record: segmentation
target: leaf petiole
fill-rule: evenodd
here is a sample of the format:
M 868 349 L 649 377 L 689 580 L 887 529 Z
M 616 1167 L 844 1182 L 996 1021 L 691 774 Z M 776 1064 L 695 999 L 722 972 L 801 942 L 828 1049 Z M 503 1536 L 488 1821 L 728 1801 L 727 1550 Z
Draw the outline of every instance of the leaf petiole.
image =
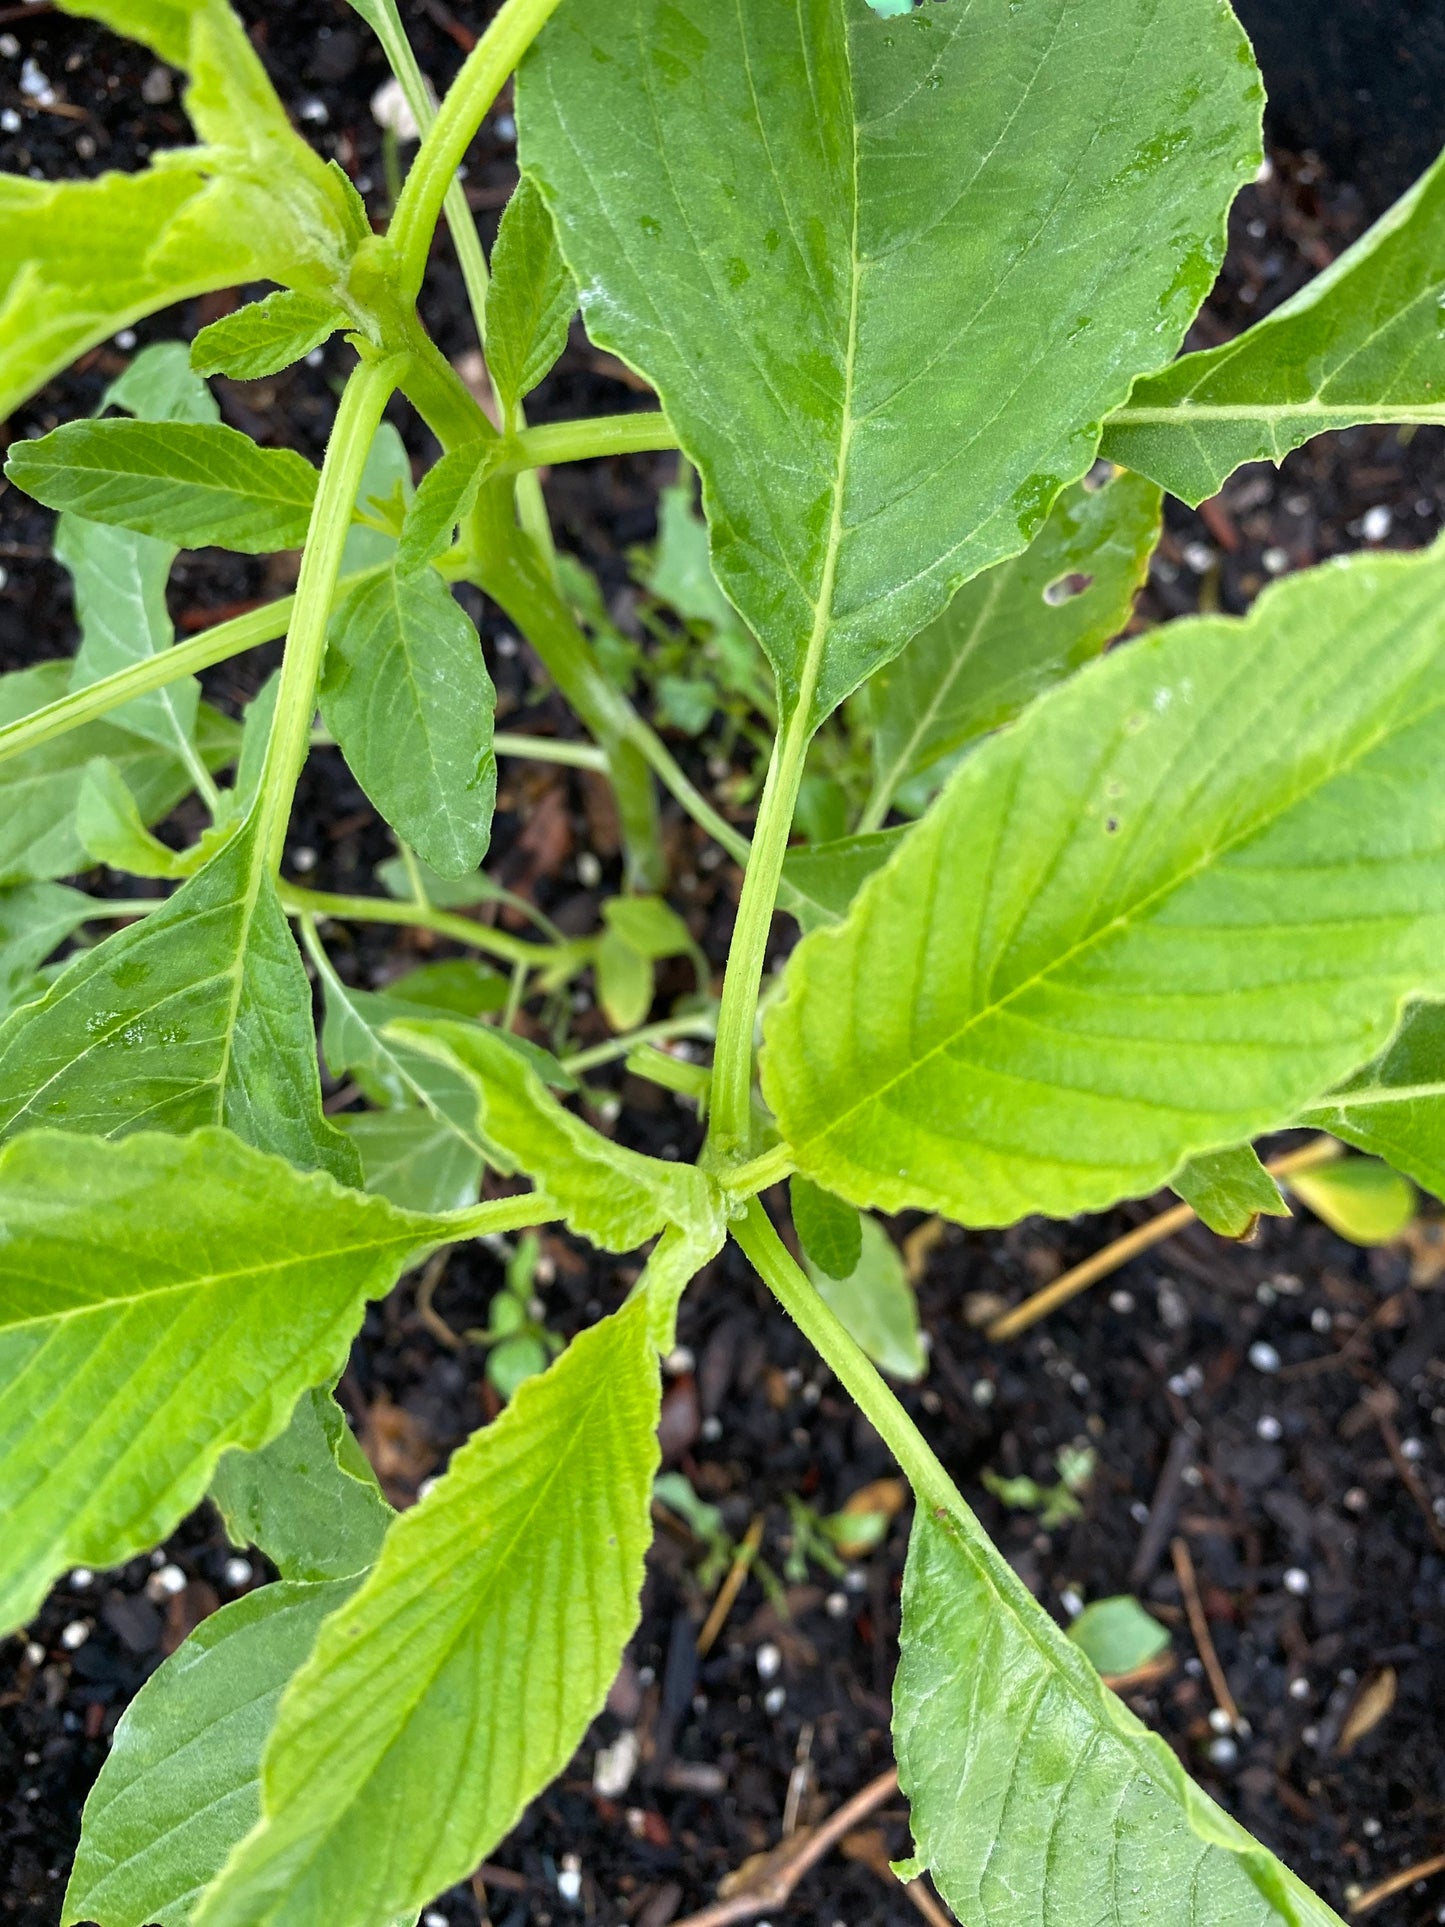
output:
M 664 412 L 650 409 L 625 414 L 584 418 L 526 429 L 511 438 L 507 452 L 497 472 L 502 473 L 620 455 L 674 450 L 679 446 L 676 433 Z
M 278 886 L 281 902 L 288 915 L 312 915 L 344 922 L 367 922 L 428 929 L 457 942 L 514 964 L 551 968 L 564 967 L 572 958 L 573 946 L 534 944 L 470 919 L 422 903 L 333 894 L 305 889 L 283 879 Z

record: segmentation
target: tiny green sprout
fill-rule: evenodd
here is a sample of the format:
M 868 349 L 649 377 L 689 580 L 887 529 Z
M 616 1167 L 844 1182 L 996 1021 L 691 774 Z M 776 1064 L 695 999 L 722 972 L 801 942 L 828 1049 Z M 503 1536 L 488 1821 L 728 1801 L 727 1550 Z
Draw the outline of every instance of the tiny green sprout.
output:
M 1092 1481 L 1096 1464 L 1096 1453 L 1088 1447 L 1064 1447 L 1057 1454 L 1055 1463 L 1060 1476 L 1055 1484 L 1044 1487 L 1028 1476 L 1005 1477 L 986 1468 L 980 1475 L 984 1487 L 1004 1504 L 1014 1509 L 1036 1512 L 1044 1529 L 1049 1530 L 1082 1517 L 1084 1510 L 1080 1500 Z
M 541 1251 L 541 1240 L 535 1231 L 526 1231 L 507 1261 L 504 1288 L 492 1298 L 487 1329 L 469 1331 L 464 1335 L 472 1342 L 490 1347 L 486 1365 L 487 1379 L 504 1402 L 511 1401 L 522 1382 L 544 1371 L 549 1361 L 562 1350 L 563 1340 L 545 1326 L 544 1308 L 536 1295 L 536 1273 Z

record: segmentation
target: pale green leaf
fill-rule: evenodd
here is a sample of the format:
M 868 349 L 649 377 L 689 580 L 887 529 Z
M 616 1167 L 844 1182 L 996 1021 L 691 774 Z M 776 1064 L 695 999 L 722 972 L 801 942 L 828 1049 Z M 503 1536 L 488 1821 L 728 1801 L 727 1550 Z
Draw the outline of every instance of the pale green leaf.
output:
M 709 0 L 651 0 L 599 10 L 588 0 L 564 0 L 519 72 L 518 109 L 523 166 L 550 202 L 591 335 L 656 385 L 683 448 L 702 472 L 717 576 L 774 663 L 784 710 L 823 716 L 944 608 L 962 582 L 1028 546 L 1062 487 L 1091 467 L 1103 417 L 1125 401 L 1134 377 L 1168 362 L 1216 274 L 1231 195 L 1257 171 L 1262 90 L 1239 25 L 1220 0 L 1033 0 L 1010 15 L 953 0 L 883 21 L 861 0 L 718 8 Z
M 1445 1198 L 1445 1003 L 1417 1003 L 1407 1011 L 1403 1025 L 1379 1057 L 1298 1120 L 1322 1129 L 1388 1161 L 1438 1197 Z
M 488 848 L 496 789 L 492 733 L 495 692 L 484 663 L 477 631 L 440 576 L 428 570 L 405 578 L 390 570 L 360 583 L 344 597 L 332 616 L 320 693 L 322 713 L 363 790 L 394 829 L 440 875 L 458 877 L 473 871 Z
M 1249 1145 L 1242 1145 L 1194 1157 L 1171 1180 L 1172 1189 L 1191 1206 L 1204 1224 L 1220 1235 L 1237 1240 L 1249 1236 L 1261 1216 L 1288 1217 L 1290 1213 L 1278 1186 Z
M 97 906 L 83 893 L 52 882 L 30 882 L 0 891 L 0 1014 L 6 1013 L 51 953 L 96 913 Z
M 1418 1197 L 1410 1181 L 1381 1160 L 1366 1157 L 1350 1159 L 1291 1174 L 1287 1181 L 1291 1192 L 1305 1203 L 1313 1213 L 1346 1240 L 1367 1246 L 1391 1243 L 1406 1230 L 1417 1214 Z
M 110 1137 L 145 1128 L 184 1132 L 208 1124 L 225 1124 L 248 1142 L 349 1181 L 357 1175 L 355 1153 L 322 1116 L 309 985 L 250 823 L 159 909 L 72 961 L 42 999 L 14 1013 L 0 1028 L 0 1135 L 9 1136 L 44 1125 Z
M 227 1132 L 211 1129 L 183 1138 L 143 1133 L 118 1144 L 44 1131 L 30 1132 L 0 1150 L 0 1385 L 0 1493 L 7 1524 L 0 1555 L 0 1624 L 24 1624 L 56 1575 L 73 1565 L 112 1566 L 159 1541 L 200 1500 L 226 1447 L 261 1447 L 283 1428 L 301 1391 L 340 1372 L 367 1298 L 383 1294 L 406 1267 L 450 1234 L 445 1221 L 414 1216 L 249 1148 Z
M 796 917 L 805 933 L 841 922 L 867 878 L 889 860 L 908 831 L 908 825 L 888 830 L 867 832 L 824 843 L 800 845 L 790 850 L 785 859 L 778 900 L 780 906 Z
M 919 1857 L 908 1872 L 926 1867 L 957 1918 L 973 1927 L 1039 1927 L 1040 1922 L 1109 1921 L 1113 1927 L 1224 1927 L 1341 1927 L 1337 1917 L 1186 1777 L 1171 1749 L 1109 1692 L 1082 1651 L 1057 1629 L 968 1514 L 920 1503 L 915 1519 L 904 1583 L 900 1666 L 894 1688 L 894 1745 Z
M 250 380 L 276 374 L 302 359 L 347 323 L 346 311 L 325 298 L 284 289 L 245 306 L 202 329 L 190 348 L 190 365 L 202 375 L 223 374 L 235 379 Z
M 921 1340 L 916 1303 L 901 1255 L 882 1225 L 872 1216 L 860 1213 L 860 1254 L 850 1274 L 841 1279 L 830 1276 L 804 1252 L 804 1266 L 819 1294 L 855 1340 L 881 1369 L 904 1382 L 915 1382 L 926 1376 L 927 1359 Z
M 277 667 L 245 708 L 231 800 L 237 815 L 246 813 L 254 803 L 260 786 L 280 687 L 281 671 Z
M 1229 344 L 1185 356 L 1163 372 L 1136 383 L 1127 405 L 1105 425 L 1104 453 L 1143 472 L 1192 505 L 1216 493 L 1232 471 L 1245 462 L 1267 459 L 1277 462 L 1316 433 L 1368 422 L 1445 423 L 1445 168 L 1444 156 L 1358 242 L 1290 301 Z
M 365 1927 L 419 1905 L 472 1870 L 507 1832 L 528 1801 L 566 1764 L 606 1696 L 637 1618 L 656 1451 L 659 1378 L 644 1295 L 579 1336 L 547 1374 L 526 1381 L 499 1420 L 472 1437 L 428 1496 L 393 1525 L 375 1570 L 322 1631 L 314 1652 L 285 1693 L 263 1766 L 263 1819 L 233 1857 L 196 1917 L 208 1927 L 284 1919 L 290 1927 Z
M 146 830 L 134 798 L 114 763 L 105 758 L 96 758 L 86 767 L 76 802 L 75 823 L 77 836 L 92 859 L 133 875 L 174 880 L 191 875 L 218 848 L 226 832 L 213 826 L 193 849 L 176 852 Z
M 687 621 L 708 623 L 718 630 L 740 631 L 738 615 L 720 587 L 712 570 L 707 526 L 694 507 L 695 490 L 691 479 L 660 490 L 658 505 L 658 541 L 644 578 L 645 587 Z
M 1167 1651 L 1171 1643 L 1168 1631 L 1129 1594 L 1097 1600 L 1087 1605 L 1069 1628 L 1069 1635 L 1101 1675 L 1119 1677 L 1137 1671 Z
M 181 423 L 154 424 L 125 419 L 68 422 L 42 438 L 13 444 L 4 469 L 10 481 L 51 508 L 76 511 L 90 520 L 155 536 L 181 549 L 214 545 L 246 553 L 263 553 L 300 546 L 305 542 L 318 472 L 292 449 L 264 449 L 239 432 L 221 424 Z
M 503 211 L 491 264 L 492 282 L 486 305 L 486 359 L 498 398 L 509 422 L 519 404 L 548 373 L 566 347 L 570 320 L 577 307 L 577 293 L 570 273 L 562 257 L 552 216 L 534 184 L 524 176 Z
M 302 1394 L 284 1431 L 256 1451 L 227 1450 L 218 1463 L 209 1489 L 233 1545 L 260 1548 L 287 1580 L 317 1581 L 355 1576 L 374 1564 L 394 1515 L 330 1390 L 316 1386 Z
M 34 748 L 0 762 L 0 883 L 69 875 L 87 868 L 89 856 L 77 833 L 75 819 L 78 790 L 86 766 L 96 757 L 106 757 L 119 769 L 136 800 L 141 821 L 151 824 L 165 817 L 192 787 L 192 776 L 174 756 L 107 719 L 85 724 Z M 72 664 L 58 660 L 0 677 L 0 724 L 15 721 L 67 696 Z M 197 719 L 197 752 L 211 771 L 223 766 L 235 753 L 237 731 L 231 722 L 202 704 Z
M 655 977 L 652 963 L 613 932 L 608 930 L 597 942 L 593 960 L 597 996 L 604 1015 L 614 1031 L 624 1033 L 639 1027 L 648 1015 L 655 995 Z
M 933 1209 L 969 1224 L 1003 1224 L 1035 1210 L 1060 1217 L 1152 1191 L 1191 1157 L 1276 1129 L 1383 1046 L 1406 996 L 1445 982 L 1445 545 L 1415 557 L 1364 556 L 1278 584 L 1244 621 L 1207 619 L 1169 625 L 1088 667 L 969 757 L 933 809 L 863 889 L 843 926 L 805 938 L 787 965 L 787 993 L 766 1018 L 763 1087 L 800 1171 L 863 1206 Z
M 462 444 L 444 454 L 425 476 L 407 512 L 396 556 L 397 576 L 405 578 L 415 574 L 447 548 L 459 523 L 470 513 L 487 472 L 500 459 L 503 443 L 496 437 Z
M 205 381 L 191 368 L 189 347 L 182 341 L 162 341 L 140 348 L 124 371 L 105 389 L 99 413 L 110 407 L 120 407 L 139 420 L 218 423 L 221 411 Z
M 428 899 L 434 907 L 446 910 L 466 909 L 481 903 L 500 901 L 507 893 L 481 870 L 459 879 L 445 879 L 424 864 L 420 866 L 422 882 Z M 397 855 L 377 865 L 376 874 L 390 895 L 400 901 L 411 901 L 414 894 L 409 869 L 404 859 Z
M 489 1159 L 504 1171 L 519 1169 L 535 1177 L 573 1230 L 609 1251 L 628 1252 L 670 1225 L 698 1234 L 703 1243 L 723 1221 L 722 1205 L 713 1182 L 697 1168 L 650 1158 L 613 1143 L 562 1106 L 543 1084 L 536 1071 L 493 1030 L 451 1022 L 404 1020 L 388 1025 L 384 1041 L 408 1045 L 463 1073 L 473 1085 L 479 1105 L 479 1129 L 489 1146 Z
M 862 1217 L 857 1209 L 796 1174 L 790 1183 L 790 1206 L 797 1239 L 810 1267 L 834 1280 L 846 1280 L 858 1269 L 862 1255 Z
M 1033 699 L 1101 651 L 1126 624 L 1159 536 L 1161 495 L 1155 484 L 1122 472 L 1096 490 L 1077 484 L 1060 498 L 1039 535 L 1020 557 L 996 566 L 967 585 L 940 616 L 871 682 L 867 696 L 875 772 L 872 809 L 878 821 L 901 790 L 904 807 L 918 814 L 960 752 L 978 737 L 1010 720 Z
M 509 980 L 496 970 L 473 959 L 452 958 L 441 962 L 419 965 L 387 983 L 385 995 L 394 1000 L 427 1010 L 474 1019 L 504 1009 L 509 993 Z
M 353 1145 L 361 1160 L 364 1188 L 405 1209 L 433 1212 L 460 1208 L 476 1202 L 484 1160 L 449 1125 L 421 1107 L 341 1114 L 332 1120 Z
M 656 961 L 690 953 L 694 947 L 691 933 L 683 918 L 661 898 L 653 896 L 618 896 L 605 900 L 602 912 L 606 927 L 640 956 Z
M 283 1583 L 262 1587 L 207 1618 L 143 1686 L 121 1717 L 111 1749 L 86 1803 L 79 1845 L 62 1912 L 63 1924 L 100 1920 L 107 1927 L 188 1927 L 201 1893 L 261 1814 L 261 1757 L 284 1687 L 313 1649 L 322 1621 L 346 1601 L 355 1579 L 318 1584 Z

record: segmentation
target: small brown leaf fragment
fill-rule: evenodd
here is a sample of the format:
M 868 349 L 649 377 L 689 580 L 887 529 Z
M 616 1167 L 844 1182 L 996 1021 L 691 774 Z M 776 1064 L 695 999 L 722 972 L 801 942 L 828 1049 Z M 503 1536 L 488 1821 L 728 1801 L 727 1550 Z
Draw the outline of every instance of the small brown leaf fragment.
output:
M 1397 1689 L 1397 1675 L 1394 1667 L 1386 1666 L 1366 1677 L 1345 1719 L 1335 1751 L 1338 1757 L 1346 1757 L 1358 1743 L 1387 1717 L 1394 1705 Z

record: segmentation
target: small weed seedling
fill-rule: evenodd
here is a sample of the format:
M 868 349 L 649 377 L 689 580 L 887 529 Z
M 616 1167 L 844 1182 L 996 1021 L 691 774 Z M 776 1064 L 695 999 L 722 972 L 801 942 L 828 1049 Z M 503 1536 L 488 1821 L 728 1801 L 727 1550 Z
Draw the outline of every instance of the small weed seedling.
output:
M 75 582 L 79 652 L 0 679 L 0 1356 L 0 1613 L 18 1629 L 68 1567 L 110 1567 L 155 1545 L 209 1492 L 283 1575 L 205 1621 L 135 1699 L 89 1801 L 62 1920 L 112 1927 L 392 1927 L 472 1871 L 575 1752 L 635 1627 L 656 1470 L 660 1375 L 681 1292 L 731 1237 L 884 1439 L 915 1494 L 893 1728 L 917 1857 L 966 1926 L 1317 1927 L 1338 1917 L 1200 1790 L 1016 1579 L 880 1372 L 917 1378 L 925 1365 L 908 1281 L 873 1209 L 984 1227 L 1098 1210 L 1169 1184 L 1223 1229 L 1283 1207 L 1251 1146 L 1264 1132 L 1309 1125 L 1445 1190 L 1445 552 L 1361 555 L 1275 584 L 1246 618 L 1178 621 L 1114 649 L 1157 536 L 1162 488 L 1198 504 L 1237 468 L 1351 423 L 1445 423 L 1445 164 L 1303 294 L 1228 345 L 1174 358 L 1220 264 L 1230 199 L 1260 165 L 1260 76 L 1227 0 L 629 0 L 505 0 L 436 109 L 389 0 L 358 0 L 423 134 L 380 234 L 347 176 L 293 131 L 228 0 L 62 0 L 186 72 L 195 143 L 85 182 L 0 176 L 0 418 L 118 329 L 199 293 L 267 282 L 275 291 L 131 362 L 94 414 L 9 445 L 8 482 L 59 512 L 55 552 Z M 409 1512 L 384 1504 L 330 1394 L 367 1305 L 440 1247 L 549 1224 L 646 1263 L 631 1294 L 549 1361 L 522 1266 L 491 1318 L 492 1374 L 513 1396 Z M 591 938 L 479 922 L 500 754 L 575 762 L 611 780 L 625 853 L 625 885 Z M 687 457 L 644 576 L 642 639 L 616 636 L 584 574 L 554 551 L 540 468 L 669 448 Z M 320 721 L 400 845 L 374 896 L 318 893 L 287 859 L 290 812 Z M 352 362 L 322 468 L 224 425 L 206 378 L 273 375 L 337 334 Z M 452 584 L 481 588 L 528 643 L 590 740 L 566 743 L 495 734 L 488 665 Z M 743 872 L 721 1000 L 667 891 L 659 784 Z M 623 1057 L 687 1094 L 707 1121 L 697 1164 L 640 1155 L 588 1121 L 577 1080 Z M 303 552 L 295 593 L 177 642 L 163 593 L 177 551 Z M 532 428 L 524 411 L 580 309 L 592 341 L 646 378 L 659 406 Z M 416 301 L 441 219 L 463 266 L 497 406 L 493 420 L 427 336 Z M 457 176 L 470 140 L 515 71 L 522 179 L 486 261 Z M 365 921 L 429 931 L 480 956 L 364 992 L 342 982 L 327 947 Z M 750 838 L 698 790 L 624 690 L 631 674 L 670 725 L 763 776 Z M 197 672 L 284 636 L 284 662 L 237 726 L 200 700 Z M 558 996 L 586 969 L 618 1035 L 568 1059 Z M 401 396 L 442 451 L 418 485 L 384 409 Z M 321 1052 L 368 1108 L 323 1112 L 307 961 L 325 1003 Z M 656 964 L 692 956 L 703 996 L 655 1017 Z M 169 887 L 101 900 L 63 882 L 98 864 Z M 184 850 L 153 833 L 187 795 L 205 830 Z M 774 976 L 768 945 L 780 909 L 805 933 Z M 773 1225 L 785 1179 L 805 1270 Z M 559 1056 L 519 1034 L 538 1004 Z

